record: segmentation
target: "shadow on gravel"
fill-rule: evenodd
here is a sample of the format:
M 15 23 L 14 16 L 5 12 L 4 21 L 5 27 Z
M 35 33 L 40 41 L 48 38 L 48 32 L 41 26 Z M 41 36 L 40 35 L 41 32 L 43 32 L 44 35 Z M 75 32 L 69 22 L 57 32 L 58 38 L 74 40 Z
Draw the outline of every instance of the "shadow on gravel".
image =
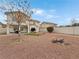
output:
M 64 43 L 64 45 L 72 45 L 69 43 Z

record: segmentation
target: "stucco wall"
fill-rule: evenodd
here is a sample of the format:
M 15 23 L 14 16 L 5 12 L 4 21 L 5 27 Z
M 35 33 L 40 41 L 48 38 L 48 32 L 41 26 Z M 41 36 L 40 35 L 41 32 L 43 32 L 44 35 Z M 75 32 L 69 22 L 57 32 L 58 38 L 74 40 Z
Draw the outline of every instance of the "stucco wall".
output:
M 40 28 L 40 32 L 47 32 L 47 29 L 45 28 Z
M 0 34 L 5 33 L 6 33 L 6 28 L 0 28 Z
M 78 26 L 76 27 L 56 27 L 54 30 L 54 32 L 60 33 L 69 34 L 79 35 L 79 27 Z

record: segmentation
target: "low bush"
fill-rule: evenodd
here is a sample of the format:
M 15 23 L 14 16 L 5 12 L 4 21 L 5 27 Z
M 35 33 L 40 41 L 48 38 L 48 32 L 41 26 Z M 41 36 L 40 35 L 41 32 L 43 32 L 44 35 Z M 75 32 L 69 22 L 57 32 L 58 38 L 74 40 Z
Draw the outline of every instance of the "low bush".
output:
M 50 33 L 52 33 L 54 29 L 53 27 L 47 27 L 47 31 Z

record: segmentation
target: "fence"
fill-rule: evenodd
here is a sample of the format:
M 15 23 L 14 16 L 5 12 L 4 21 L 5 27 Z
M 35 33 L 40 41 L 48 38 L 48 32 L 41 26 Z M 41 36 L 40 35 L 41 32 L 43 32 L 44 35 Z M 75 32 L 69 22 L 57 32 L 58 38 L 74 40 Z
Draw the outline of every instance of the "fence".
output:
M 79 26 L 75 26 L 77 27 L 56 27 L 54 28 L 54 32 L 58 33 L 69 34 L 75 35 L 79 35 Z M 7 29 L 5 28 L 0 28 L 0 33 L 6 33 Z M 41 29 L 40 32 L 47 32 L 47 29 Z M 10 32 L 13 32 L 13 29 L 9 29 Z
M 54 30 L 54 32 L 67 34 L 78 35 L 79 35 L 79 26 L 75 26 L 77 27 L 56 27 Z

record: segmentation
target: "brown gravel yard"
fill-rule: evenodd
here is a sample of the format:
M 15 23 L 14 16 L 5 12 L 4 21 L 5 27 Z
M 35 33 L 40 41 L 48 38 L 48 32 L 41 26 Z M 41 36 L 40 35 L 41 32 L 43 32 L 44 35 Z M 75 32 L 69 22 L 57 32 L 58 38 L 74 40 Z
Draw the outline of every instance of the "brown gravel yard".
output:
M 20 40 L 20 42 L 17 41 L 18 37 L 17 39 L 18 36 L 13 34 L 14 35 L 0 35 L 0 59 L 79 59 L 79 36 L 75 36 L 62 34 L 52 33 L 45 33 L 45 34 L 38 36 L 25 35 L 21 35 Z M 64 38 L 65 42 L 66 43 L 60 44 L 51 43 L 53 42 L 51 41 L 57 38 L 62 38 L 60 37 Z

